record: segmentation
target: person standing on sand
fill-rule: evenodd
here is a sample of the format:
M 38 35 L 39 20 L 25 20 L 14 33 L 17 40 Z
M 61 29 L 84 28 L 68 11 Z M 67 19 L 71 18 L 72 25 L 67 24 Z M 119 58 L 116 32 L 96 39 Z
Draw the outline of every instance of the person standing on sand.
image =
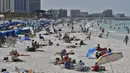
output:
M 109 33 L 108 31 L 106 34 L 106 39 L 108 37 Z
M 130 28 L 126 27 L 127 32 L 129 35 L 129 29 Z
M 72 24 L 71 31 L 71 33 L 74 29 L 73 25 Z
M 127 34 L 124 40 L 124 41 L 126 44 L 127 46 L 128 42 L 129 39 Z
M 104 27 L 103 29 L 102 27 L 102 33 L 106 32 L 105 31 Z

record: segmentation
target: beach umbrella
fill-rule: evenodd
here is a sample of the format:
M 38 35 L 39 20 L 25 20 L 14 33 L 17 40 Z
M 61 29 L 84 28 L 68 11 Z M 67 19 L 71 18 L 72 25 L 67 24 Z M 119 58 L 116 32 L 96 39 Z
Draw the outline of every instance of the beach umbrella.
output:
M 22 26 L 22 24 L 18 24 L 17 26 Z
M 96 48 L 90 48 L 88 51 L 88 53 L 86 53 L 86 57 L 90 57 L 92 53 L 93 54 L 96 50 Z
M 114 73 L 114 72 L 111 62 L 117 61 L 118 60 L 122 58 L 123 58 L 123 56 L 122 52 L 117 52 L 119 53 L 109 53 L 105 54 L 97 59 L 96 61 L 99 65 L 103 64 L 110 63 L 111 69 L 112 69 L 112 73 Z
M 116 61 L 122 58 L 123 56 L 122 52 L 117 52 L 119 53 L 109 53 L 105 54 L 97 59 L 96 61 L 99 65 L 108 63 Z

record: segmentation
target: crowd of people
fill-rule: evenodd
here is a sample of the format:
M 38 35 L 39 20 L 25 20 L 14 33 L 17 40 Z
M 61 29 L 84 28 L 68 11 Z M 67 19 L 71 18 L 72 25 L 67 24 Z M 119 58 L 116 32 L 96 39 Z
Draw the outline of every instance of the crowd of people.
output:
M 64 65 L 64 68 L 73 70 L 85 72 L 90 71 L 94 71 L 98 72 L 101 71 L 105 71 L 105 67 L 103 66 L 98 65 L 97 61 L 94 66 L 90 66 L 90 67 L 85 65 L 85 63 L 81 60 L 77 61 L 77 60 L 71 58 L 70 55 L 74 55 L 75 54 L 74 51 L 67 52 L 67 51 L 68 50 L 64 49 L 62 50 L 60 51 L 62 52 L 57 52 L 56 55 L 60 55 L 60 58 L 56 58 L 53 63 L 55 65 L 60 65 L 60 64 Z M 27 46 L 26 51 L 29 52 L 34 52 L 38 51 L 38 49 L 44 46 L 52 46 L 53 44 L 54 43 L 50 40 L 48 40 L 47 44 L 41 44 L 37 41 L 33 40 L 31 42 L 31 46 Z M 64 36 L 59 32 L 57 31 L 62 31 L 61 29 L 57 30 L 56 30 L 54 26 L 53 25 L 54 33 L 58 34 L 58 40 L 62 40 L 66 43 L 71 43 L 71 41 L 77 40 L 75 36 L 71 37 L 70 37 L 68 33 L 65 33 Z M 112 49 L 110 48 L 105 47 L 105 48 L 100 47 L 100 44 L 98 44 L 98 46 L 96 48 L 96 53 L 95 55 L 97 59 L 103 55 L 107 53 L 113 52 L 112 51 Z M 21 56 L 28 56 L 30 55 L 19 54 L 17 50 L 12 50 L 9 54 L 10 57 L 11 55 L 11 60 L 14 62 L 16 62 L 21 59 L 18 58 Z M 90 41 L 91 39 L 92 32 L 91 34 L 90 30 L 90 27 L 86 28 L 83 27 L 86 25 L 82 26 L 81 24 L 80 28 L 81 26 L 81 32 L 85 34 Z M 67 48 L 73 47 L 71 48 L 77 47 L 77 45 L 83 46 L 87 44 L 83 41 L 85 40 L 82 40 L 78 39 L 79 43 L 80 44 L 76 43 L 75 44 L 74 46 L 67 46 Z M 103 38 L 103 34 L 105 33 L 105 29 L 101 27 L 100 26 L 101 34 L 97 37 Z M 41 34 L 39 34 L 39 39 L 43 40 L 44 41 L 45 41 L 45 37 Z M 51 30 L 48 28 L 46 28 L 47 34 L 47 35 L 52 34 Z M 71 32 L 74 32 L 74 27 L 72 23 L 72 25 L 68 24 L 68 27 L 71 26 Z M 127 45 L 129 39 L 127 35 L 124 40 L 124 43 L 125 41 Z M 108 38 L 110 32 L 107 32 L 106 34 L 106 38 Z M 3 62 L 5 59 L 8 63 L 8 57 L 4 57 Z M 59 43 L 55 44 L 58 46 L 59 46 Z M 10 44 L 12 43 L 8 44 L 8 46 L 12 45 Z M 4 43 L 3 40 L 2 38 L 2 43 Z M 16 39 L 13 39 L 14 40 L 16 41 Z M 94 25 L 90 26 L 93 27 L 93 26 Z M 12 40 L 12 38 L 10 39 Z M 9 40 L 8 38 L 7 40 Z M 1 43 L 1 39 L 0 42 Z M 14 44 L 13 46 L 15 46 Z M 0 46 L 1 48 L 1 45 Z
M 104 66 L 100 66 L 96 62 L 95 65 L 90 67 L 85 65 L 85 63 L 81 60 L 78 63 L 77 60 L 70 58 L 69 55 L 72 55 L 71 53 L 67 53 L 67 51 L 64 49 L 60 53 L 61 58 L 57 58 L 54 60 L 54 62 L 53 62 L 54 65 L 59 65 L 61 64 L 64 65 L 64 68 L 66 68 L 66 69 L 71 69 L 71 70 L 73 69 L 73 70 L 76 70 L 76 71 L 82 71 L 82 72 L 86 72 L 91 70 L 91 71 L 97 71 L 98 72 L 98 71 L 105 71 L 105 67 Z M 73 55 L 74 55 L 74 54 Z

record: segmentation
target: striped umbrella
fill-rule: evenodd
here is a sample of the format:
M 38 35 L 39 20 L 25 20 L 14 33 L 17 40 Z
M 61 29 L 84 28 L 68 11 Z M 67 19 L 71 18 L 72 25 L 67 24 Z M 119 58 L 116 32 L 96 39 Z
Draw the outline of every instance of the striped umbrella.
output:
M 109 53 L 105 54 L 97 59 L 96 61 L 99 65 L 108 63 L 116 61 L 122 58 L 123 56 L 122 52 L 117 52 L 119 53 Z

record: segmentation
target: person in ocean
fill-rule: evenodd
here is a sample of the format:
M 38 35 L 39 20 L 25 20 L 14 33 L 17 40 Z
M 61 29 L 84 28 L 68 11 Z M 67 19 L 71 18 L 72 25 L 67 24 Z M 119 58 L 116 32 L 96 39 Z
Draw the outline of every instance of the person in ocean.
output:
M 127 46 L 129 38 L 127 34 L 124 40 L 124 41 Z
M 112 28 L 112 26 L 109 27 Z
M 116 27 L 112 28 L 115 29 L 115 28 Z
M 130 28 L 126 27 L 127 32 L 129 35 L 129 29 Z
M 121 27 L 118 27 L 118 31 L 120 28 Z

